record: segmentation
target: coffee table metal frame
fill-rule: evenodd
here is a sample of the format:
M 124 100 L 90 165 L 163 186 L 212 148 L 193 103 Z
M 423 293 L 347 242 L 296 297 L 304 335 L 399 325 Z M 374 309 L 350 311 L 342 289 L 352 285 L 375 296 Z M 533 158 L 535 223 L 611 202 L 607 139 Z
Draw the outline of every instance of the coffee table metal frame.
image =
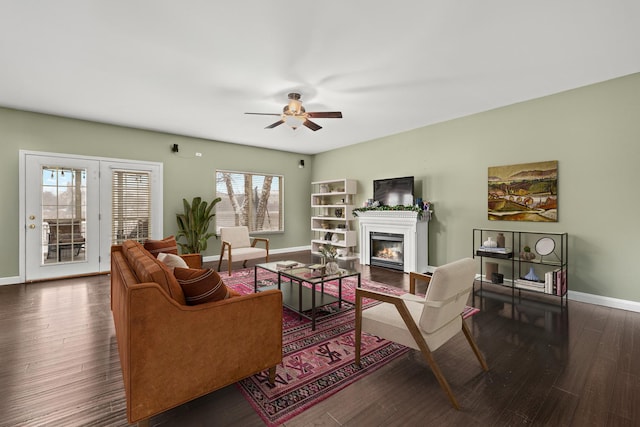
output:
M 254 268 L 254 291 L 258 293 L 258 268 L 277 274 L 278 278 L 277 285 L 268 287 L 270 289 L 277 287 L 283 294 L 283 305 L 305 318 L 311 320 L 313 331 L 315 328 L 318 308 L 337 302 L 341 312 L 343 302 L 352 305 L 353 303 L 342 300 L 342 279 L 352 277 L 357 277 L 357 287 L 361 287 L 361 279 L 360 272 L 352 270 L 340 269 L 338 273 L 329 275 L 321 275 L 316 273 L 306 265 L 302 264 L 292 268 L 280 268 L 276 265 L 282 261 L 256 264 Z M 324 293 L 324 283 L 335 280 L 338 282 L 338 297 Z M 310 309 L 311 315 L 306 314 Z M 304 286 L 305 283 L 311 286 Z

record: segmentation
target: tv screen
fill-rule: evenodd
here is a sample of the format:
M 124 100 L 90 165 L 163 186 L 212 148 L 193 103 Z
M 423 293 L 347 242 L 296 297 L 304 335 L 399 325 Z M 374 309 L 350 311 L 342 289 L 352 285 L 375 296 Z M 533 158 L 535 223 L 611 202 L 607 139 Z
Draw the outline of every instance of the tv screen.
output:
M 374 200 L 378 201 L 381 205 L 387 206 L 408 205 L 414 205 L 414 176 L 408 177 L 374 180 Z

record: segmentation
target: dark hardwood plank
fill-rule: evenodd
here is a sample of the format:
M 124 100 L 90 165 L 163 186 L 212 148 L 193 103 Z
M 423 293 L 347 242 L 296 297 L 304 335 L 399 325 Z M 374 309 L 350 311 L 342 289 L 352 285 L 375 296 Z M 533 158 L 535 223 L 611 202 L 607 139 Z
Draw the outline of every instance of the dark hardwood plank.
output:
M 390 426 L 457 425 L 640 425 L 640 314 L 570 301 L 566 310 L 559 310 L 558 299 L 550 298 L 551 304 L 525 300 L 513 301 L 508 289 L 487 285 L 485 295 L 473 297 L 473 302 L 483 310 L 467 322 L 491 370 L 484 374 L 463 337 L 456 337 L 433 354 L 462 406 L 460 412 L 452 408 L 428 366 L 419 353 L 413 350 L 286 422 L 286 426 L 386 425 Z M 127 426 L 124 392 L 109 302 L 109 276 L 88 277 L 0 287 L 0 391 L 0 426 Z M 151 426 L 262 426 L 263 422 L 236 387 L 232 385 L 152 418 Z M 356 265 L 363 277 L 408 291 L 408 275 L 397 271 Z M 270 256 L 272 260 L 292 259 L 303 262 L 318 262 L 308 251 Z M 426 285 L 418 283 L 418 293 L 424 293 Z

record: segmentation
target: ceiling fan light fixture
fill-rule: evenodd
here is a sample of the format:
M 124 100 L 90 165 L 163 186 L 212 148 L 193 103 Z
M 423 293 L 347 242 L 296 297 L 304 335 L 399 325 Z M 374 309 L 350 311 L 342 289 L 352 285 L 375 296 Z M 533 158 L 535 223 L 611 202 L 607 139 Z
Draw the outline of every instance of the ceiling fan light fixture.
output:
M 293 115 L 283 115 L 283 119 L 287 125 L 288 125 L 294 130 L 295 130 L 300 126 L 303 124 L 306 119 L 305 117 Z
M 293 115 L 301 114 L 302 110 L 302 102 L 296 99 L 291 99 L 288 104 L 288 112 Z
M 342 113 L 338 111 L 328 112 L 307 112 L 300 100 L 301 94 L 293 92 L 288 94 L 289 101 L 283 108 L 281 113 L 258 113 L 248 112 L 244 114 L 275 116 L 280 116 L 279 120 L 265 127 L 265 129 L 272 129 L 285 123 L 294 130 L 301 126 L 305 126 L 313 131 L 321 129 L 323 127 L 308 119 L 325 118 L 342 118 Z

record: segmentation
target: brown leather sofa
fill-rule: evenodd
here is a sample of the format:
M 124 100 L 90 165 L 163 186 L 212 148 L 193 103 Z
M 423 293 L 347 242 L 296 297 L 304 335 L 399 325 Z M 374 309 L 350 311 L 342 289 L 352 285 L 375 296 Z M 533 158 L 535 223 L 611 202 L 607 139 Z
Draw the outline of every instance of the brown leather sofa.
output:
M 193 306 L 186 305 L 180 288 L 170 270 L 135 241 L 126 241 L 120 246 L 113 246 L 111 252 L 111 303 L 126 394 L 128 422 L 148 425 L 150 417 L 257 373 L 268 370 L 271 383 L 275 378 L 275 368 L 282 360 L 282 293 L 276 290 L 241 296 Z M 199 267 L 200 256 L 186 260 L 190 267 Z

